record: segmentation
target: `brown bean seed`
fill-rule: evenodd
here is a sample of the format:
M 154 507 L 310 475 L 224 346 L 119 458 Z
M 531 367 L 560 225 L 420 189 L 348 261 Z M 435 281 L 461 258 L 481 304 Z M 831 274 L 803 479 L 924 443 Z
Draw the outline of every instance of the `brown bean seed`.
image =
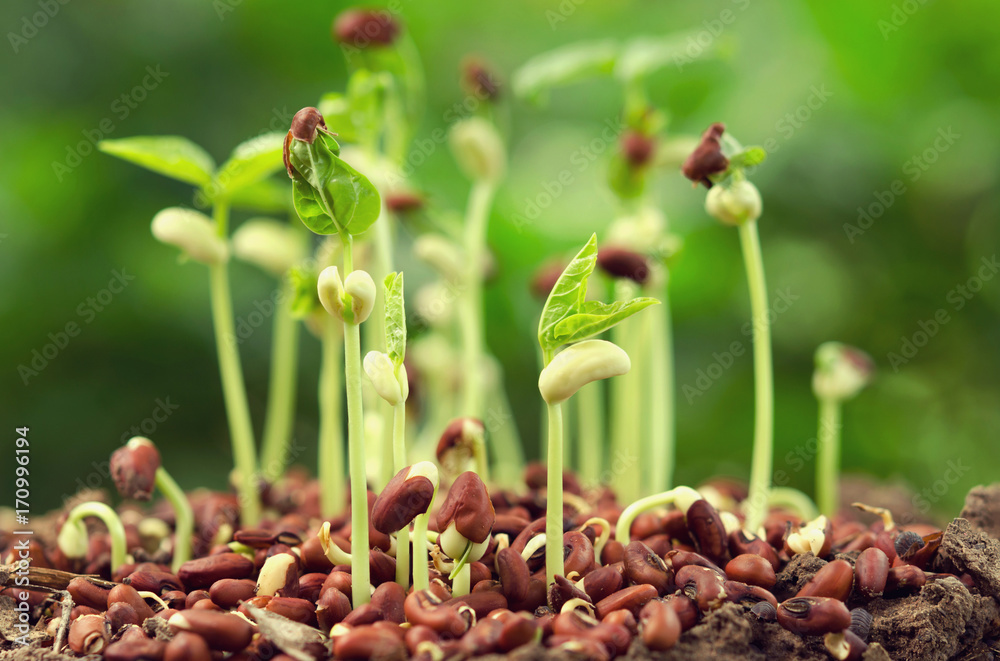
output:
M 885 589 L 885 593 L 890 594 L 905 593 L 917 591 L 925 585 L 926 581 L 926 575 L 924 571 L 918 567 L 911 565 L 903 564 L 889 569 Z
M 496 563 L 499 579 L 505 595 L 510 602 L 519 602 L 527 596 L 530 573 L 527 563 L 519 553 L 510 546 L 499 551 L 496 555 Z
M 370 625 L 382 620 L 383 616 L 381 609 L 369 602 L 354 609 L 343 619 L 342 624 L 349 627 L 356 627 Z
M 206 590 L 195 590 L 188 593 L 185 599 L 184 608 L 188 609 L 193 608 L 194 604 L 202 600 L 211 599 L 209 592 Z
M 740 529 L 731 533 L 729 537 L 729 545 L 730 553 L 734 556 L 745 554 L 751 554 L 759 556 L 767 560 L 771 565 L 773 570 L 777 571 L 780 565 L 778 556 L 773 547 L 765 540 Z
M 162 640 L 146 638 L 139 640 L 127 640 L 123 639 L 108 646 L 103 655 L 104 661 L 160 661 L 164 656 L 166 645 Z
M 726 596 L 726 600 L 738 604 L 753 604 L 765 601 L 776 607 L 777 603 L 776 599 L 771 592 L 759 586 L 751 585 L 736 581 L 726 580 L 723 585 Z
M 661 558 L 642 542 L 635 541 L 630 543 L 625 547 L 624 562 L 624 578 L 632 585 L 648 584 L 656 588 L 658 594 L 663 595 L 674 589 L 674 577 L 672 568 L 667 566 Z
M 84 577 L 74 577 L 67 586 L 67 589 L 71 595 L 75 604 L 87 606 L 102 611 L 106 610 L 108 606 L 108 596 L 110 589 L 100 587 Z
M 134 608 L 128 604 L 123 602 L 117 602 L 110 605 L 104 617 L 107 621 L 112 632 L 116 633 L 124 627 L 128 625 L 140 625 L 141 622 Z
M 653 600 L 644 606 L 639 615 L 640 629 L 643 642 L 651 651 L 665 651 L 672 648 L 678 641 L 682 632 L 681 624 L 676 612 L 663 601 Z
M 341 591 L 334 587 L 325 589 L 316 603 L 316 613 L 319 629 L 325 633 L 329 632 L 333 626 L 343 621 L 351 611 L 351 604 L 349 598 Z
M 303 599 L 288 597 L 272 597 L 268 602 L 265 609 L 283 616 L 294 621 L 314 626 L 316 622 L 315 607 L 313 603 Z
M 427 590 L 411 592 L 404 602 L 404 610 L 407 621 L 414 625 L 426 625 L 445 638 L 459 638 L 469 629 L 471 617 L 460 613 L 458 609 L 443 605 L 441 601 Z
M 624 545 L 615 539 L 611 539 L 604 546 L 601 553 L 601 563 L 605 565 L 610 565 L 618 562 L 622 562 L 624 558 Z
M 589 573 L 583 580 L 583 589 L 595 604 L 596 603 L 617 591 L 624 585 L 624 580 L 622 570 L 612 565 L 608 565 L 597 569 Z
M 882 550 L 876 547 L 869 547 L 860 553 L 856 560 L 854 569 L 856 586 L 863 597 L 870 599 L 880 597 L 884 592 L 890 568 L 890 563 L 888 558 Z
M 741 554 L 732 559 L 725 567 L 725 573 L 730 579 L 757 586 L 767 589 L 773 587 L 777 580 L 773 567 L 769 560 L 759 555 Z
M 443 607 L 450 607 L 459 610 L 461 606 L 470 609 L 475 613 L 477 619 L 482 619 L 488 616 L 492 612 L 499 609 L 506 609 L 508 605 L 506 598 L 501 594 L 497 592 L 478 592 L 459 597 L 455 597 L 443 603 Z
M 507 653 L 520 646 L 528 644 L 534 641 L 538 630 L 538 626 L 531 618 L 515 614 L 514 616 L 504 622 L 497 641 L 497 644 L 501 652 Z
M 682 590 L 685 595 L 696 601 L 700 609 L 705 612 L 719 608 L 725 600 L 724 584 L 725 580 L 723 576 L 710 568 L 697 565 L 685 565 L 676 573 L 675 582 L 678 588 Z
M 128 585 L 120 584 L 110 590 L 108 597 L 109 608 L 112 603 L 122 602 L 126 603 L 133 608 L 138 618 L 140 623 L 153 616 L 153 610 L 138 593 L 135 589 Z
M 196 634 L 185 632 L 178 632 L 167 644 L 164 652 L 163 661 L 212 661 L 211 652 L 205 640 Z
M 236 608 L 241 601 L 245 601 L 255 596 L 256 583 L 249 579 L 232 579 L 226 578 L 214 582 L 208 591 L 211 601 L 223 609 L 228 610 Z
M 686 520 L 688 529 L 698 551 L 710 560 L 718 564 L 728 560 L 728 539 L 726 531 L 718 512 L 713 506 L 704 499 L 700 499 L 691 504 L 686 513 Z
M 595 606 L 597 618 L 602 620 L 609 613 L 616 610 L 625 609 L 631 611 L 634 615 L 638 615 L 640 609 L 649 601 L 657 596 L 657 589 L 650 585 L 643 584 L 625 588 L 612 594 L 598 602 Z
M 254 571 L 255 567 L 253 561 L 240 554 L 227 552 L 195 559 L 184 563 L 178 571 L 178 576 L 188 590 L 208 587 L 218 580 L 225 578 L 241 579 L 250 577 Z
M 388 582 L 383 584 L 376 589 L 372 595 L 370 603 L 381 610 L 384 620 L 392 623 L 401 624 L 405 622 L 404 603 L 406 596 L 406 592 L 398 583 L 392 582 Z
M 799 591 L 796 596 L 801 597 L 829 597 L 845 602 L 850 595 L 853 585 L 854 569 L 848 561 L 838 559 L 828 563 L 820 569 Z
M 333 651 L 336 659 L 403 659 L 406 655 L 406 648 L 402 639 L 392 632 L 370 626 L 362 626 L 350 630 L 333 641 Z
M 794 633 L 809 635 L 820 635 L 828 633 L 838 633 L 848 628 L 851 623 L 851 616 L 843 602 L 837 599 L 826 597 L 795 597 L 779 604 L 777 611 L 777 621 L 786 629 Z
M 182 611 L 172 616 L 168 623 L 175 633 L 183 631 L 196 634 L 203 638 L 211 649 L 227 652 L 237 652 L 243 649 L 250 643 L 254 630 L 253 626 L 240 616 L 228 613 L 210 611 L 196 612 Z
M 578 578 L 585 576 L 593 568 L 595 561 L 594 547 L 589 538 L 580 531 L 569 531 L 564 534 L 564 575 L 569 576 L 575 572 Z
M 173 590 L 183 590 L 183 585 L 179 578 L 172 573 L 160 571 L 135 571 L 125 578 L 123 582 L 130 585 L 138 591 L 147 591 L 159 595 L 164 591 Z
M 68 640 L 71 649 L 78 654 L 99 654 L 107 645 L 110 639 L 110 633 L 107 623 L 102 615 L 93 614 L 80 616 L 70 625 Z

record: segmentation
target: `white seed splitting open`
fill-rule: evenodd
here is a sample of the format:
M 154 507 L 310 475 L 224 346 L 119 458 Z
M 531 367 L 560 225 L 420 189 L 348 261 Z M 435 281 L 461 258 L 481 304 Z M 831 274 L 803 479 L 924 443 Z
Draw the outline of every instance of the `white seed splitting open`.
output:
M 215 226 L 207 216 L 196 211 L 177 207 L 160 210 L 153 219 L 151 227 L 152 233 L 157 240 L 178 248 L 190 258 L 205 264 L 217 264 L 227 262 L 229 255 L 229 249 L 227 244 L 216 232 Z

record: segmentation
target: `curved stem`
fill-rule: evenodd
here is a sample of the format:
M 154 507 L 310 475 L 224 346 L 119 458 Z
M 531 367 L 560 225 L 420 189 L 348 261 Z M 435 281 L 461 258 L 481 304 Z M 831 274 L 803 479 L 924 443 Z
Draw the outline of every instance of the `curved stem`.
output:
M 260 504 L 257 482 L 256 452 L 252 426 L 234 328 L 233 313 L 227 263 L 210 265 L 212 315 L 222 384 L 237 474 L 237 488 L 239 496 L 241 524 L 249 527 L 256 526 L 260 517 Z M 213 210 L 219 235 L 225 238 L 228 221 L 228 206 L 219 202 Z
M 838 480 L 840 469 L 841 402 L 830 398 L 820 398 L 819 403 L 819 423 L 817 435 L 819 450 L 816 478 L 816 496 L 819 512 L 831 518 L 839 510 L 839 489 Z
M 185 493 L 162 466 L 157 469 L 155 476 L 155 482 L 156 486 L 173 507 L 175 514 L 175 537 L 171 570 L 176 574 L 182 564 L 191 559 L 191 551 L 194 532 L 194 519 L 193 510 Z
M 627 545 L 630 541 L 630 534 L 631 526 L 637 516 L 643 512 L 648 510 L 673 504 L 682 496 L 693 501 L 701 497 L 698 493 L 688 487 L 681 486 L 668 491 L 643 498 L 634 502 L 624 509 L 616 525 L 616 540 Z
M 452 597 L 461 597 L 469 594 L 470 590 L 471 572 L 471 563 L 466 562 L 460 568 L 454 578 L 452 584 Z
M 274 482 L 284 474 L 289 461 L 289 446 L 293 429 L 296 392 L 296 379 L 298 358 L 299 332 L 298 320 L 291 315 L 292 293 L 290 285 L 287 281 L 282 284 L 282 300 L 277 303 L 273 323 L 273 333 L 271 357 L 271 370 L 260 464 L 263 477 L 270 482 Z
M 430 516 L 429 512 L 418 515 L 414 520 L 413 543 L 413 584 L 415 590 L 424 590 L 429 588 L 429 573 L 427 543 L 427 530 Z
M 548 586 L 552 584 L 556 575 L 564 575 L 563 516 L 563 492 L 562 488 L 563 476 L 563 425 L 561 404 L 548 404 L 548 437 L 546 499 L 547 503 L 546 518 L 546 577 Z
M 483 419 L 484 409 L 484 399 L 482 374 L 483 358 L 483 327 L 482 276 L 485 258 L 486 234 L 490 208 L 495 190 L 493 183 L 479 181 L 473 185 L 468 204 L 463 239 L 467 267 L 462 292 L 461 324 L 463 375 L 462 386 L 462 415 Z M 478 452 L 475 470 L 484 481 L 488 480 L 488 465 L 485 452 Z
M 745 509 L 746 517 L 745 528 L 755 532 L 767 513 L 767 501 L 770 491 L 773 460 L 773 380 L 770 330 L 766 289 L 759 237 L 756 221 L 749 221 L 738 226 L 750 293 L 753 328 L 755 387 L 755 423 L 749 493 Z
M 650 413 L 651 441 L 653 450 L 650 457 L 651 471 L 651 491 L 662 492 L 671 488 L 675 463 L 675 406 L 672 327 L 667 286 L 665 284 L 662 293 L 662 312 L 658 315 L 654 309 L 650 318 L 652 333 L 650 348 L 650 358 L 651 368 L 648 372 L 650 380 L 648 393 L 651 397 L 649 409 Z
M 79 525 L 87 517 L 95 517 L 101 520 L 107 527 L 111 544 L 111 575 L 126 561 L 127 546 L 125 529 L 117 513 L 109 506 L 101 502 L 89 501 L 76 506 L 70 513 L 64 525 Z
M 369 529 L 367 499 L 366 466 L 361 367 L 360 325 L 344 322 L 345 371 L 346 379 L 352 532 L 352 603 L 355 608 L 370 602 Z M 344 234 L 342 238 L 344 250 L 344 279 L 353 271 L 352 236 Z
M 340 359 L 342 347 L 336 319 L 329 317 L 324 320 L 322 332 L 322 363 L 320 376 L 319 399 L 320 416 L 319 429 L 319 463 L 318 470 L 321 488 L 321 515 L 325 518 L 331 518 L 341 513 L 345 506 L 343 433 L 342 429 L 341 376 L 343 369 Z

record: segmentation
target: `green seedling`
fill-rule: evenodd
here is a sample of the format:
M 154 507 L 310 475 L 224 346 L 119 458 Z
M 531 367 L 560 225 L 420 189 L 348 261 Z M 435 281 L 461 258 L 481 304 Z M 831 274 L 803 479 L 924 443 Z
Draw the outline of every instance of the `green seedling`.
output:
M 107 528 L 111 544 L 111 572 L 113 576 L 119 567 L 128 561 L 125 529 L 117 513 L 110 506 L 99 502 L 92 501 L 78 504 L 69 514 L 58 533 L 57 544 L 62 553 L 70 560 L 81 561 L 86 557 L 88 549 L 88 534 L 84 519 L 88 517 L 95 517 L 101 520 Z
M 724 134 L 725 127 L 717 122 L 707 129 L 698 146 L 681 168 L 683 173 L 694 182 L 703 184 L 709 189 L 705 204 L 706 212 L 721 222 L 738 228 L 749 287 L 751 303 L 755 384 L 755 424 L 749 494 L 745 503 L 746 529 L 756 532 L 766 516 L 771 485 L 771 474 L 773 463 L 773 372 L 770 329 L 766 288 L 757 221 L 762 211 L 762 201 L 757 188 L 747 180 L 745 170 L 762 163 L 767 153 L 761 148 L 743 148 L 732 138 Z M 727 143 L 724 151 L 723 138 Z
M 817 437 L 819 452 L 817 459 L 816 486 L 817 503 L 822 514 L 831 517 L 838 512 L 840 504 L 839 492 L 841 417 L 842 403 L 853 398 L 870 383 L 874 375 L 874 362 L 865 352 L 838 342 L 826 342 L 816 350 L 812 387 L 819 404 L 819 419 Z
M 597 238 L 593 235 L 565 269 L 548 295 L 539 323 L 538 339 L 543 355 L 544 366 L 539 377 L 539 390 L 547 406 L 548 429 L 547 470 L 546 564 L 547 583 L 552 584 L 556 575 L 563 575 L 563 499 L 562 486 L 564 461 L 562 403 L 587 383 L 628 372 L 631 363 L 624 351 L 610 342 L 590 339 L 657 301 L 651 298 L 638 298 L 609 304 L 586 300 L 588 280 L 595 268 L 597 257 Z
M 103 151 L 158 173 L 197 186 L 197 200 L 212 207 L 212 220 L 195 211 L 180 209 L 166 209 L 154 219 L 153 233 L 160 240 L 180 247 L 185 256 L 209 265 L 212 316 L 223 388 L 236 468 L 242 523 L 251 526 L 256 525 L 260 517 L 260 504 L 257 486 L 257 461 L 252 425 L 237 345 L 230 340 L 235 334 L 229 277 L 227 268 L 229 211 L 234 206 L 243 206 L 268 196 L 265 180 L 280 168 L 281 134 L 268 133 L 242 143 L 224 164 L 217 167 L 209 154 L 185 138 L 174 136 L 138 137 L 102 141 L 97 146 Z
M 352 602 L 355 608 L 370 601 L 368 524 L 364 419 L 362 399 L 360 326 L 369 316 L 375 303 L 375 286 L 370 276 L 364 271 L 355 271 L 353 265 L 353 237 L 366 231 L 378 219 L 381 204 L 379 193 L 367 178 L 339 157 L 340 148 L 316 108 L 305 108 L 296 114 L 285 140 L 284 159 L 287 171 L 293 183 L 293 204 L 301 220 L 313 233 L 339 236 L 343 250 L 343 281 L 337 267 L 327 267 L 318 278 L 318 296 L 327 312 L 343 320 L 345 355 L 345 381 L 347 396 L 348 437 L 352 511 Z
M 290 270 L 306 257 L 304 233 L 284 223 L 265 218 L 253 218 L 246 221 L 233 233 L 232 244 L 234 256 L 257 266 L 281 280 L 280 295 L 274 300 L 273 329 L 268 397 L 260 458 L 260 469 L 265 481 L 274 482 L 284 475 L 289 459 L 289 450 L 293 429 L 297 385 L 296 380 L 299 344 L 299 325 L 292 311 L 294 296 Z

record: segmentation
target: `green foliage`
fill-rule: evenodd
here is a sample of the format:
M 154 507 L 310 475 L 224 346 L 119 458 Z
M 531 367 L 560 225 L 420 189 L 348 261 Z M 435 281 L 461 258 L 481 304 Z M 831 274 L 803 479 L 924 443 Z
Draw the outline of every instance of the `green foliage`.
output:
M 390 359 L 397 368 L 401 365 L 404 359 L 407 339 L 404 300 L 404 275 L 401 271 L 387 275 L 384 282 L 385 292 L 385 329 L 387 353 Z
M 206 151 L 186 138 L 178 136 L 139 136 L 127 138 L 102 141 L 98 143 L 99 150 L 163 175 L 198 186 L 206 186 L 211 183 L 215 166 L 214 160 Z
M 257 183 L 283 168 L 282 153 L 285 133 L 269 132 L 246 141 L 237 146 L 230 157 L 219 169 L 214 178 L 215 182 L 214 190 L 216 196 L 229 198 L 235 192 Z
M 714 39 L 711 46 L 696 49 L 692 58 L 691 40 L 699 38 L 697 32 L 685 32 L 656 37 L 640 37 L 627 41 L 614 67 L 614 74 L 618 79 L 628 82 L 641 79 L 666 66 L 676 66 L 713 55 L 715 51 Z
M 658 303 L 656 299 L 646 297 L 609 304 L 586 300 L 588 280 L 596 265 L 597 255 L 597 238 L 595 233 L 564 270 L 550 293 L 542 312 L 538 332 L 538 341 L 544 353 L 551 353 L 563 345 L 587 339 L 605 331 L 648 306 Z
M 325 235 L 337 233 L 355 236 L 364 232 L 376 221 L 382 208 L 379 193 L 367 178 L 339 157 L 339 146 L 332 136 L 320 129 L 313 144 L 293 139 L 290 150 L 290 160 L 295 171 L 293 182 L 293 204 L 302 222 L 315 233 Z
M 320 306 L 317 290 L 318 276 L 314 269 L 297 266 L 289 270 L 288 275 L 292 289 L 292 297 L 291 311 L 293 316 L 298 319 L 306 319 L 316 311 Z
M 513 89 L 519 97 L 536 99 L 552 88 L 595 77 L 606 76 L 612 72 L 619 48 L 615 41 L 607 41 L 575 43 L 533 57 L 513 75 Z

